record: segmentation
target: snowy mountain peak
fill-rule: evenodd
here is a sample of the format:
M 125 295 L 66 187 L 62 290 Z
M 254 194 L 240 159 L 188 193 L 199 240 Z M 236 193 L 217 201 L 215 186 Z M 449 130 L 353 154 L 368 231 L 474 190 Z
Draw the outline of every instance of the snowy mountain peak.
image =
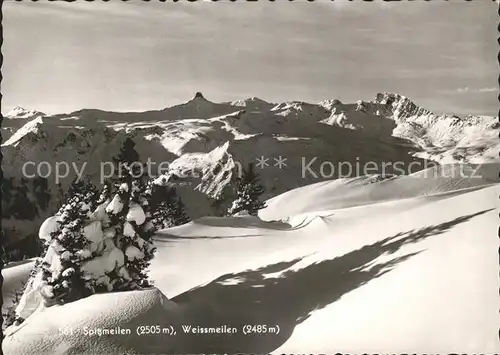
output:
M 319 103 L 320 106 L 324 107 L 329 110 L 333 110 L 336 106 L 342 105 L 342 103 L 340 100 L 336 99 L 327 99 L 329 100 L 324 100 Z
M 40 111 L 34 110 L 28 110 L 22 107 L 18 106 L 16 106 L 5 115 L 5 117 L 12 118 L 33 118 L 46 116 L 46 114 Z
M 168 110 L 182 108 L 184 109 L 189 108 L 201 108 L 208 107 L 213 105 L 217 105 L 217 104 L 206 99 L 201 92 L 197 92 L 194 97 L 190 100 L 184 103 L 169 107 L 163 110 Z
M 197 92 L 195 95 L 194 99 L 202 99 L 206 100 L 205 99 L 202 93 L 201 92 Z
M 375 100 L 372 102 L 376 103 L 385 104 L 390 104 L 395 101 L 400 101 L 409 100 L 407 97 L 398 93 L 386 92 L 382 92 L 384 93 L 377 93 Z
M 253 110 L 269 110 L 276 105 L 256 97 L 251 97 L 243 100 L 238 100 L 230 102 L 229 104 L 233 106 L 242 107 Z
M 385 93 L 378 93 L 375 100 L 371 101 L 371 103 L 376 104 L 383 105 L 383 109 L 396 120 L 401 120 L 412 116 L 427 115 L 432 114 L 432 112 L 428 110 L 418 106 L 412 101 L 407 97 L 397 93 L 383 92 Z
M 162 120 L 169 119 L 169 120 L 188 119 L 204 119 L 224 115 L 236 111 L 235 108 L 227 104 L 221 103 L 216 103 L 206 99 L 201 92 L 197 92 L 192 99 L 184 103 L 166 108 L 162 110 Z

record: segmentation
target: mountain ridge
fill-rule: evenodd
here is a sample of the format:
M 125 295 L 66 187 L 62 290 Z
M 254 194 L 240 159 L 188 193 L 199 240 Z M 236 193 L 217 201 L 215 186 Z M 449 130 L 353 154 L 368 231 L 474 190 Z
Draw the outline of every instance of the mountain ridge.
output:
M 295 100 L 276 103 L 270 102 L 257 97 L 250 97 L 243 99 L 231 101 L 224 101 L 219 103 L 208 100 L 201 92 L 197 92 L 193 98 L 183 103 L 158 109 L 147 110 L 143 111 L 117 111 L 92 108 L 84 108 L 67 113 L 61 113 L 49 115 L 34 109 L 29 110 L 19 106 L 15 107 L 4 116 L 6 118 L 26 118 L 35 116 L 60 117 L 83 115 L 87 113 L 102 114 L 133 115 L 166 112 L 177 110 L 183 108 L 196 108 L 200 109 L 212 106 L 224 109 L 230 109 L 259 105 L 266 106 L 258 109 L 278 110 L 284 107 L 294 107 L 298 109 L 303 105 L 323 106 L 329 110 L 340 105 L 350 105 L 344 104 L 338 99 L 326 99 L 316 103 Z M 417 104 L 408 97 L 402 94 L 393 92 L 380 92 L 375 95 L 374 99 L 367 101 L 359 100 L 355 102 L 357 111 L 367 111 L 375 114 L 379 116 L 383 113 L 395 120 L 399 120 L 416 115 L 430 115 L 455 117 L 465 119 L 469 117 L 497 117 L 495 116 L 469 114 L 464 116 L 446 113 L 436 113 Z M 179 119 L 186 118 L 181 116 Z M 379 110 L 378 114 L 375 112 Z

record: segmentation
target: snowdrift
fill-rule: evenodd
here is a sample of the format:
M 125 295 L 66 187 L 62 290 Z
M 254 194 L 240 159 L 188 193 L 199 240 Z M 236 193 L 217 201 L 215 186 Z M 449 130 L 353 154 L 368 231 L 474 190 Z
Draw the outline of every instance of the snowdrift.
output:
M 151 290 L 104 294 L 94 295 L 85 299 L 62 306 L 55 306 L 45 309 L 41 308 L 22 324 L 20 329 L 14 329 L 12 334 L 3 341 L 3 351 L 7 354 L 127 354 L 154 352 L 159 353 L 168 350 L 168 341 L 158 342 L 160 338 L 156 336 L 149 336 L 139 337 L 136 330 L 139 325 L 168 325 L 176 316 L 177 305 L 166 299 L 156 288 Z M 119 328 L 131 330 L 130 334 L 106 335 L 99 334 L 99 329 L 113 329 L 117 332 Z
M 500 163 L 490 163 L 486 164 L 458 164 L 438 165 L 413 174 L 397 177 L 391 176 L 371 175 L 327 181 L 309 185 L 286 192 L 267 201 L 267 207 L 259 212 L 259 216 L 265 220 L 280 219 L 295 215 L 309 212 L 329 210 L 359 206 L 380 202 L 422 197 L 464 189 L 485 186 L 499 182 L 498 172 L 500 168 Z

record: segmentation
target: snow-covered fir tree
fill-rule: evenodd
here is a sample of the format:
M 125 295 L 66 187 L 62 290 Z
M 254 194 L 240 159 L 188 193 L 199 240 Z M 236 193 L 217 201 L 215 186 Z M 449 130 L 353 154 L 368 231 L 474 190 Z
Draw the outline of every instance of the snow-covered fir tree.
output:
M 89 203 L 91 203 L 91 208 L 95 208 L 95 205 L 99 191 L 97 187 L 93 183 L 88 180 L 84 178 L 83 179 L 79 178 L 75 178 L 70 185 L 68 189 L 67 195 L 69 199 L 73 198 L 77 196 L 85 196 L 89 199 Z
M 71 183 L 68 189 L 67 193 L 64 194 L 64 201 L 61 207 L 58 212 L 58 214 L 61 214 L 68 204 L 70 200 L 74 199 L 75 197 L 79 197 L 82 199 L 86 199 L 89 205 L 88 207 L 93 210 L 97 205 L 98 198 L 99 194 L 99 190 L 93 183 L 86 179 L 75 178 Z
M 141 226 L 147 219 L 143 208 L 149 204 L 146 197 L 147 191 L 143 166 L 139 159 L 139 155 L 135 149 L 135 144 L 132 139 L 127 138 L 122 147 L 119 154 L 115 159 L 116 175 L 115 184 L 116 192 L 111 202 L 107 205 L 105 210 L 109 216 L 111 225 L 114 229 L 117 247 L 124 252 L 124 263 L 128 275 L 115 275 L 117 280 L 116 288 L 124 290 L 150 286 L 146 273 L 147 268 L 154 255 L 156 248 L 138 233 L 142 230 Z
M 174 187 L 163 184 L 158 184 L 150 181 L 147 188 L 147 206 L 145 206 L 146 221 L 141 231 L 141 236 L 146 239 L 150 238 L 157 230 L 184 224 L 190 221 L 190 219 L 186 213 L 184 205 L 181 199 L 178 195 Z
M 170 195 L 171 199 L 167 200 L 170 202 L 170 208 L 171 214 L 167 216 L 170 218 L 167 220 L 170 225 L 168 226 L 176 226 L 188 223 L 190 219 L 185 211 L 185 206 L 181 198 L 177 194 L 175 188 L 171 188 Z
M 27 283 L 15 312 L 16 325 L 20 323 L 42 305 L 46 306 L 71 302 L 98 292 L 127 291 L 151 286 L 146 271 L 154 255 L 155 248 L 151 241 L 152 236 L 159 229 L 189 221 L 184 211 L 184 206 L 173 188 L 148 182 L 135 168 L 140 164 L 132 164 L 138 156 L 132 141 L 126 141 L 116 160 L 117 166 L 117 176 L 112 180 L 105 183 L 100 194 L 94 186 L 87 182 L 75 182 L 71 188 L 71 196 L 55 215 L 46 219 L 40 228 L 39 237 L 45 244 L 45 253 L 39 261 Z
M 57 218 L 57 228 L 50 233 L 50 240 L 46 240 L 45 249 L 52 245 L 57 254 L 57 262 L 49 264 L 46 260 L 41 265 L 43 275 L 42 279 L 47 282 L 49 292 L 43 295 L 50 302 L 57 301 L 61 303 L 70 302 L 90 295 L 94 290 L 84 279 L 81 269 L 82 264 L 91 258 L 93 254 L 84 252 L 91 241 L 85 228 L 96 205 L 98 190 L 92 183 L 85 181 L 75 181 L 70 188 L 71 196 L 67 202 L 59 211 Z
M 236 180 L 236 198 L 233 202 L 232 206 L 229 208 L 228 213 L 232 215 L 242 212 L 246 212 L 251 215 L 257 215 L 258 211 L 266 206 L 264 202 L 260 200 L 260 196 L 264 193 L 264 188 L 259 182 L 259 176 L 255 173 L 253 164 L 251 162 L 243 172 L 241 177 Z

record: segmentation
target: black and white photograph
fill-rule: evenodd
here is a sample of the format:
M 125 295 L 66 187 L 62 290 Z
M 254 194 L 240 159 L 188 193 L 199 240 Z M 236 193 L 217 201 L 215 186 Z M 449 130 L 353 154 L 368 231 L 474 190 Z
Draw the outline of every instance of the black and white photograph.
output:
M 498 33 L 499 7 L 498 0 L 369 1 L 327 0 L 71 1 L 6 1 L 2 3 L 1 130 L 1 178 L 2 354 L 8 355 L 323 354 L 479 354 L 500 352 L 499 240 L 500 152 Z

